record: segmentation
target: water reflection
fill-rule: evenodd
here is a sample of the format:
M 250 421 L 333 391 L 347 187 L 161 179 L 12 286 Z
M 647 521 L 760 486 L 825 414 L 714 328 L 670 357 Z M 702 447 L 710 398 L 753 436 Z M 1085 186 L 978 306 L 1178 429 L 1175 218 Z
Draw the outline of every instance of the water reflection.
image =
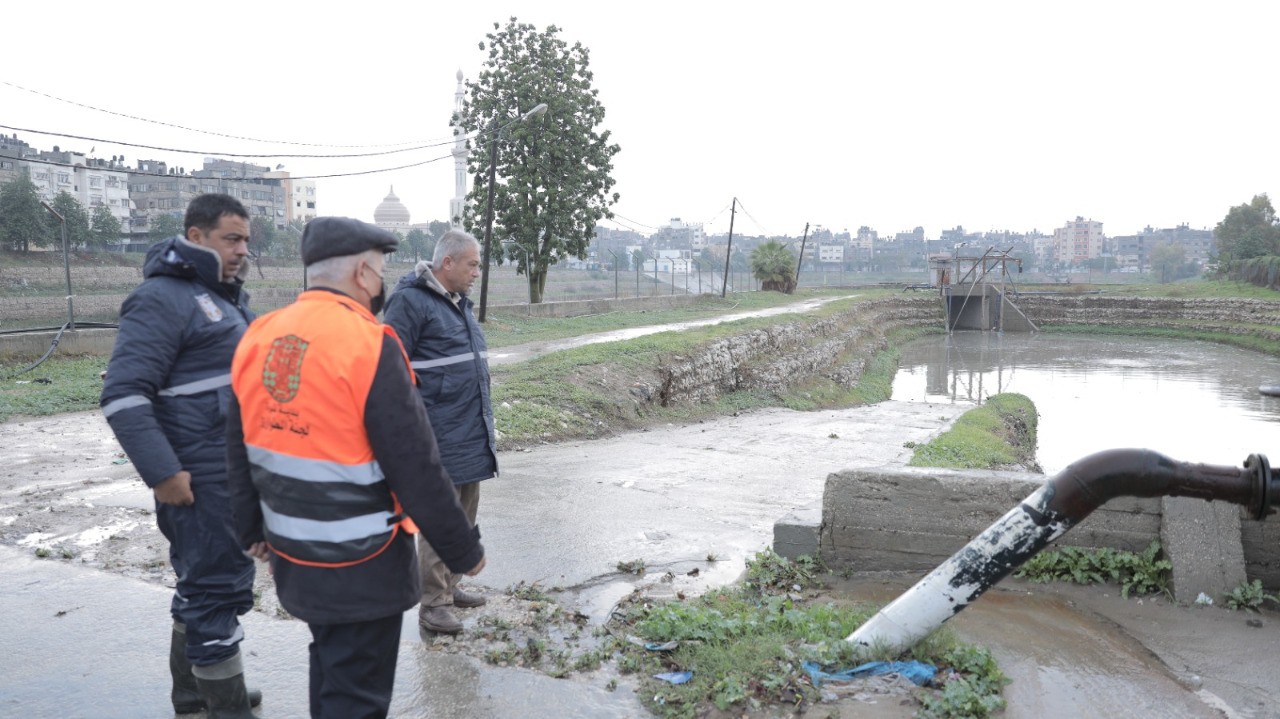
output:
M 1019 392 L 1032 398 L 1040 414 L 1038 459 L 1046 473 L 1055 473 L 1076 459 L 1102 449 L 1118 447 L 1150 448 L 1180 460 L 1217 464 L 1237 464 L 1254 451 L 1280 458 L 1280 399 L 1259 395 L 1259 385 L 1280 383 L 1280 358 L 1212 343 L 1144 338 L 1090 337 L 1035 333 L 960 332 L 923 338 L 903 347 L 900 369 L 893 384 L 893 400 L 978 403 L 999 392 Z

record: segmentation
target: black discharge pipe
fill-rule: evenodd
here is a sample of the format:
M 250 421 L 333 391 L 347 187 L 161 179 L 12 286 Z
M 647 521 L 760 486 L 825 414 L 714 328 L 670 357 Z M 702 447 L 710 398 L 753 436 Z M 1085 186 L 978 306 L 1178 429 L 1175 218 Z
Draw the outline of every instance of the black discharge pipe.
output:
M 898 654 L 906 651 L 1107 501 L 1121 496 L 1144 497 L 1180 496 L 1229 502 L 1247 507 L 1255 519 L 1265 519 L 1280 501 L 1280 484 L 1263 454 L 1249 455 L 1242 468 L 1178 462 L 1154 451 L 1139 449 L 1114 449 L 1093 454 L 1071 464 L 846 638 L 849 642 Z

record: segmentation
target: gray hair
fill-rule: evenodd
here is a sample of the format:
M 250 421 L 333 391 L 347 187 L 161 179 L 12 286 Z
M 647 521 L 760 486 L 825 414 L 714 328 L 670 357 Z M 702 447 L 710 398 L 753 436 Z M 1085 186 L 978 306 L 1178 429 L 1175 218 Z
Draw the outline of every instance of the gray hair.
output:
M 478 250 L 480 246 L 479 241 L 471 234 L 462 230 L 450 229 L 437 241 L 433 254 L 432 263 L 432 268 L 440 268 L 446 257 L 456 258 L 466 250 L 474 247 Z
M 322 284 L 342 281 L 351 273 L 358 262 L 362 259 L 372 265 L 372 258 L 383 255 L 382 250 L 374 249 L 352 255 L 344 255 L 327 258 L 311 264 L 306 267 L 307 284 Z

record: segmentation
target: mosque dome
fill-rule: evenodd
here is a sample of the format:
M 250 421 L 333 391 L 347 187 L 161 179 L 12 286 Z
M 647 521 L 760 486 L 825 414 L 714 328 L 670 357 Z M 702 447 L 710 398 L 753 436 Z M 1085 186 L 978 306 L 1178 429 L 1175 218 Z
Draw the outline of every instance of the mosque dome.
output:
M 410 224 L 410 213 L 407 207 L 400 202 L 392 187 L 389 193 L 374 211 L 374 220 L 376 225 L 385 226 L 383 225 Z

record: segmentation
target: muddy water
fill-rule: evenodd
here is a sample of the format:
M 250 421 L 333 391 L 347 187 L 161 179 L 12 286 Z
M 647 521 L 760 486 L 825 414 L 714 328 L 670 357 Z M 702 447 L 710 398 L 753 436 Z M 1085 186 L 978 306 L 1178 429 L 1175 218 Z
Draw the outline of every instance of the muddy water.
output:
M 1259 385 L 1280 383 L 1280 358 L 1208 342 L 1122 337 L 1118 338 L 1016 333 L 958 332 L 925 338 L 905 345 L 891 398 L 902 401 L 976 404 L 999 392 L 1016 392 L 1029 396 L 1040 414 L 1037 457 L 1046 474 L 1053 474 L 1074 461 L 1099 450 L 1126 447 L 1151 449 L 1183 461 L 1237 466 L 1252 452 L 1280 459 L 1280 399 L 1259 394 Z

